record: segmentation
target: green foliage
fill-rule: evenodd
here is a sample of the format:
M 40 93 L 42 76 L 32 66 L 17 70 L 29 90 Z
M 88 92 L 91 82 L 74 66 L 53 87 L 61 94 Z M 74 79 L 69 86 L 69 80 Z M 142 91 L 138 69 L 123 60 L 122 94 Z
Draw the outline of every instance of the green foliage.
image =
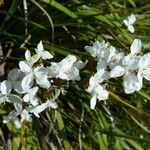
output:
M 97 0 L 93 1 L 89 0 L 72 0 L 63 1 L 49 0 L 42 0 L 38 1 L 32 0 L 28 1 L 28 11 L 27 18 L 25 18 L 23 3 L 22 1 L 14 0 L 10 2 L 5 1 L 0 12 L 1 19 L 0 36 L 1 42 L 6 52 L 12 48 L 12 57 L 3 57 L 7 62 L 8 67 L 6 71 L 7 73 L 12 66 L 15 66 L 19 60 L 24 58 L 24 52 L 26 48 L 32 49 L 40 40 L 44 40 L 44 47 L 48 50 L 55 54 L 57 62 L 70 53 L 75 55 L 83 60 L 89 59 L 90 56 L 85 52 L 84 47 L 97 39 L 99 40 L 106 39 L 113 45 L 121 49 L 125 52 L 129 52 L 129 47 L 134 38 L 139 38 L 145 42 L 149 42 L 150 36 L 150 8 L 149 1 L 127 0 L 124 1 L 120 0 Z M 91 66 L 87 67 L 80 76 L 84 77 L 81 83 L 72 84 L 67 90 L 67 94 L 58 98 L 57 102 L 59 107 L 56 111 L 50 110 L 41 114 L 40 119 L 33 118 L 33 124 L 24 123 L 22 129 L 17 129 L 11 124 L 5 125 L 1 123 L 0 132 L 0 149 L 6 149 L 10 148 L 14 149 L 34 149 L 32 150 L 40 149 L 44 150 L 49 149 L 63 149 L 67 150 L 74 149 L 82 149 L 89 150 L 93 149 L 108 150 L 118 150 L 129 149 L 142 150 L 149 149 L 150 145 L 150 99 L 149 84 L 145 84 L 143 90 L 131 95 L 125 95 L 122 90 L 122 86 L 119 80 L 113 80 L 109 83 L 110 93 L 109 99 L 103 102 L 99 102 L 95 110 L 91 110 L 89 106 L 90 96 L 84 91 L 90 75 L 94 72 Z M 122 23 L 123 19 L 132 13 L 139 14 L 135 28 L 135 34 L 130 34 Z M 0 105 L 0 120 L 2 123 L 2 116 L 6 114 L 9 109 L 4 105 Z M 141 51 L 144 52 L 150 51 L 150 47 Z M 13 43 L 12 47 L 8 46 L 8 43 Z M 27 33 L 25 31 L 27 27 Z

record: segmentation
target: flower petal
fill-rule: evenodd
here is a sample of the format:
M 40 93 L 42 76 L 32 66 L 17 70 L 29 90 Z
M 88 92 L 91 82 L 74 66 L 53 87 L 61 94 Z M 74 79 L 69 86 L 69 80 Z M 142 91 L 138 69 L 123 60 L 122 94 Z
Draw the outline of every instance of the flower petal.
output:
M 99 69 L 95 75 L 94 76 L 95 80 L 94 78 L 95 82 L 100 83 L 101 83 L 105 80 L 109 79 L 110 77 L 109 78 L 109 74 L 106 70 L 102 69 Z
M 20 103 L 14 103 L 14 107 L 16 111 L 20 113 L 22 109 L 22 104 Z
M 13 121 L 14 124 L 16 128 L 21 128 L 21 124 L 18 118 L 19 117 L 15 117 Z
M 25 120 L 31 122 L 32 120 L 32 119 L 29 113 L 26 109 L 23 109 L 22 113 L 21 111 L 21 122 L 23 122 Z
M 107 99 L 109 94 L 108 91 L 105 90 L 103 86 L 100 85 L 95 88 L 95 93 L 99 101 Z
M 0 97 L 0 105 L 1 103 L 10 102 L 8 97 L 7 96 L 4 96 Z
M 131 50 L 131 54 L 133 55 L 137 54 L 141 51 L 142 45 L 142 43 L 140 39 L 135 39 L 132 44 L 130 48 Z
M 36 48 L 35 50 L 37 54 L 43 51 L 44 51 L 43 45 L 41 40 L 37 46 L 37 50 Z
M 110 77 L 113 78 L 122 76 L 124 74 L 125 70 L 123 66 L 118 65 L 114 67 L 110 72 Z
M 131 31 L 129 32 L 134 33 L 135 30 L 134 29 L 133 25 L 129 25 L 128 27 L 128 31 Z
M 40 87 L 48 89 L 48 87 L 49 89 L 51 85 L 49 81 L 48 82 L 48 78 L 47 75 L 45 75 L 40 78 L 36 78 L 36 82 Z
M 94 46 L 85 46 L 85 50 L 91 54 L 91 56 L 96 57 L 97 57 L 97 55 L 100 51 L 100 43 L 101 42 L 97 41 L 92 45 Z
M 80 69 L 84 68 L 88 61 L 87 62 L 87 59 L 85 63 L 81 61 L 77 61 L 75 64 L 75 66 L 78 68 L 76 69 Z
M 1 84 L 1 85 L 0 89 L 3 95 L 9 94 L 12 89 L 12 85 L 10 81 L 4 80 Z
M 30 75 L 25 76 L 22 81 L 21 85 L 24 91 L 24 92 L 28 92 L 29 90 L 32 86 L 34 82 L 34 78 L 33 74 L 28 74 Z
M 150 68 L 146 68 L 148 69 L 143 70 L 143 75 L 146 80 L 150 81 Z
M 142 78 L 141 74 L 136 75 L 132 73 L 128 74 L 127 76 L 125 76 L 124 81 L 123 85 L 124 83 L 125 92 L 126 94 L 130 94 L 136 91 L 138 91 L 142 88 L 143 84 L 143 76 Z
M 34 75 L 38 78 L 42 77 L 44 75 L 48 74 L 48 71 L 45 67 L 41 66 L 37 66 L 34 70 Z
M 56 102 L 52 100 L 48 100 L 47 103 L 48 103 L 48 107 L 55 109 L 58 107 L 57 103 Z
M 35 116 L 39 118 L 40 117 L 39 114 L 40 113 L 45 110 L 48 106 L 48 105 L 47 101 L 46 103 L 44 103 L 40 105 L 34 107 L 29 110 L 31 111 L 29 112 L 34 113 Z
M 47 89 L 51 86 L 50 82 L 48 81 L 48 77 L 47 73 L 48 75 L 48 70 L 45 68 L 41 66 L 39 66 L 34 69 L 34 73 L 36 78 L 36 83 L 40 86 Z
M 141 57 L 139 61 L 139 68 L 142 69 L 150 68 L 150 53 L 147 53 Z
M 10 71 L 8 74 L 8 81 L 9 79 L 12 83 L 13 87 L 13 89 L 19 93 L 22 93 L 23 91 L 22 86 L 21 88 L 21 83 L 24 77 L 25 77 L 25 73 L 24 73 L 19 69 L 16 68 L 11 70 Z
M 49 54 L 51 53 L 47 51 L 43 51 L 41 54 L 42 59 L 45 59 L 43 60 L 48 59 L 52 59 L 53 57 L 53 55 Z
M 96 96 L 95 95 L 91 98 L 90 103 L 90 108 L 93 109 L 95 108 L 97 100 L 96 101 Z
M 28 73 L 32 71 L 32 67 L 30 63 L 26 61 L 20 61 L 19 64 L 19 66 L 22 72 Z
M 36 96 L 32 96 L 34 97 L 30 97 L 30 101 L 31 105 L 35 106 L 39 105 L 39 98 Z
M 136 20 L 136 18 L 134 14 L 130 14 L 132 15 L 128 16 L 128 20 L 129 24 L 134 24 Z
M 38 91 L 39 88 L 37 87 L 38 86 L 34 87 L 29 90 L 29 94 L 32 96 L 35 96 Z
M 125 19 L 124 18 L 123 23 L 128 27 L 130 25 L 128 21 Z
M 32 65 L 33 64 L 35 63 L 39 60 L 40 56 L 37 54 L 36 54 L 32 56 L 30 61 Z
M 137 70 L 139 66 L 138 67 L 139 61 L 139 57 L 131 55 L 130 53 L 129 55 L 125 56 L 122 62 L 122 63 L 126 70 Z
M 30 95 L 29 94 L 25 94 L 23 98 L 24 102 L 29 102 L 30 100 Z
M 12 83 L 15 79 L 15 81 L 18 80 L 22 80 L 22 78 L 24 75 L 24 73 L 19 69 L 15 68 L 11 70 L 10 70 L 8 74 L 8 81 L 9 79 Z
M 14 104 L 15 103 L 22 103 L 22 101 L 23 101 L 21 97 L 18 96 L 13 94 L 9 94 L 8 97 L 9 97 L 9 101 Z
M 25 59 L 28 61 L 30 61 L 31 57 L 31 52 L 27 49 L 25 53 Z
M 97 70 L 101 70 L 106 68 L 107 65 L 105 60 L 101 59 L 100 59 L 97 64 L 97 68 L 96 66 Z

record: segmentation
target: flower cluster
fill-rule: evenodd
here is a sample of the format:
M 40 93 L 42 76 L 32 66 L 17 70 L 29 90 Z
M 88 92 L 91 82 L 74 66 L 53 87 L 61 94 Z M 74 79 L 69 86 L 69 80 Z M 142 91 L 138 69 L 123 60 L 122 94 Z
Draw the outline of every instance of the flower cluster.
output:
M 124 19 L 123 22 L 125 25 L 126 27 L 127 25 L 127 27 L 129 31 L 129 32 L 134 33 L 134 29 L 133 25 L 136 21 L 136 18 L 134 14 L 131 14 L 131 15 L 126 18 L 128 19 Z
M 132 44 L 130 48 L 130 53 L 127 55 L 118 52 L 115 47 L 111 46 L 108 42 L 103 41 L 101 42 L 97 41 L 92 45 L 94 46 L 86 46 L 85 49 L 88 52 L 97 60 L 97 72 L 90 78 L 89 83 L 89 87 L 87 88 L 87 92 L 91 94 L 92 96 L 90 104 L 92 110 L 93 108 L 94 110 L 96 103 L 97 99 L 100 101 L 108 98 L 108 92 L 105 88 L 103 82 L 104 84 L 104 81 L 112 78 L 123 77 L 123 84 L 125 91 L 126 94 L 130 94 L 141 89 L 143 85 L 143 78 L 150 81 L 150 53 L 147 53 L 142 56 L 140 54 L 142 46 L 142 44 L 141 40 L 137 39 L 135 39 Z
M 8 73 L 7 79 L 0 83 L 0 103 L 8 103 L 12 106 L 12 110 L 8 115 L 4 117 L 3 123 L 6 123 L 10 121 L 14 122 L 15 126 L 20 129 L 22 122 L 27 121 L 32 122 L 32 116 L 40 117 L 41 112 L 48 108 L 56 109 L 57 105 L 56 100 L 61 93 L 63 94 L 65 90 L 60 86 L 56 86 L 54 81 L 58 78 L 61 80 L 72 81 L 79 81 L 81 78 L 79 72 L 80 69 L 84 68 L 87 62 L 78 61 L 74 55 L 69 55 L 65 58 L 59 62 L 51 62 L 51 66 L 44 66 L 43 60 L 49 60 L 53 58 L 52 54 L 44 49 L 42 42 L 41 40 L 35 49 L 35 53 L 33 56 L 30 51 L 26 49 L 25 56 L 25 60 L 19 62 L 19 68 L 15 68 Z M 86 90 L 91 96 L 90 104 L 91 110 L 95 108 L 97 100 L 101 101 L 107 99 L 110 93 L 106 90 L 105 81 L 112 78 L 123 77 L 123 85 L 126 94 L 130 94 L 141 89 L 143 85 L 143 78 L 150 81 L 150 53 L 147 53 L 141 56 L 142 43 L 140 39 L 135 39 L 131 45 L 129 54 L 127 54 L 117 51 L 115 47 L 111 46 L 109 42 L 101 41 L 102 42 L 97 41 L 91 46 L 86 46 L 85 49 L 90 55 L 96 59 L 97 63 L 96 69 L 96 73 L 91 76 L 89 80 L 89 85 Z M 132 34 L 134 30 L 133 24 L 135 23 L 136 19 L 135 15 L 131 14 L 127 19 L 123 20 L 123 22 L 127 27 Z M 44 92 L 48 93 L 46 97 L 42 96 Z
M 77 61 L 76 57 L 72 55 L 69 55 L 60 62 L 56 63 L 57 62 L 51 62 L 51 66 L 43 66 L 42 60 L 52 59 L 54 57 L 48 51 L 44 50 L 43 45 L 41 40 L 35 50 L 36 54 L 32 56 L 30 51 L 26 49 L 25 56 L 25 61 L 19 61 L 19 69 L 15 68 L 8 73 L 7 79 L 0 83 L 0 103 L 10 103 L 13 107 L 12 111 L 8 115 L 4 117 L 3 123 L 6 123 L 10 121 L 14 123 L 17 128 L 20 128 L 23 121 L 27 121 L 32 122 L 32 115 L 35 115 L 36 117 L 40 117 L 39 114 L 43 111 L 48 108 L 56 109 L 57 105 L 56 101 L 61 91 L 62 93 L 62 88 L 57 88 L 53 84 L 53 79 L 58 78 L 69 81 L 70 80 L 74 81 L 76 80 L 80 80 L 79 69 L 83 68 L 86 64 L 81 61 Z M 46 91 L 48 93 L 53 93 L 46 97 L 44 100 L 42 96 L 43 91 Z

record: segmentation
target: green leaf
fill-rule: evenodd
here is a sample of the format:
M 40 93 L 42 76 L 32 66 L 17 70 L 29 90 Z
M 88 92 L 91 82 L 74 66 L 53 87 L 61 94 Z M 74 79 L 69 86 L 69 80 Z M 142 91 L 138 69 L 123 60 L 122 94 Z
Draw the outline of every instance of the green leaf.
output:
M 143 91 L 139 91 L 135 93 L 137 93 L 137 94 L 146 99 L 150 101 L 150 96 Z
M 64 123 L 61 115 L 58 111 L 57 113 L 57 120 L 59 129 L 62 130 L 64 127 Z
M 32 25 L 38 28 L 40 28 L 44 30 L 48 30 L 46 27 L 40 24 L 33 21 L 27 20 L 21 17 L 19 17 L 8 12 L 2 11 L 0 11 L 0 14 L 6 14 L 8 16 L 12 17 L 17 20 L 24 22 L 28 22 L 27 23 Z M 5 32 L 4 31 L 4 33 L 5 33 Z M 16 36 L 17 36 L 17 35 L 16 34 Z
M 102 150 L 108 150 L 107 145 L 108 145 L 107 140 L 107 136 L 103 134 L 101 134 L 97 132 L 96 133 L 98 139 L 99 145 L 99 149 Z
M 126 143 L 123 139 L 119 139 L 120 144 L 124 147 L 122 148 L 125 148 L 127 150 L 133 150 L 128 146 L 130 145 Z
M 130 142 L 130 146 L 131 144 L 133 148 L 134 146 L 135 150 L 144 150 L 138 143 L 130 139 L 125 139 L 129 144 Z
M 115 146 L 116 150 L 122 150 L 122 147 L 120 142 L 117 137 L 116 140 Z
M 54 7 L 63 12 L 72 18 L 77 18 L 78 16 L 73 12 L 61 4 L 59 3 L 54 0 L 42 0 L 45 2 L 49 4 Z
M 70 148 L 71 148 L 68 140 L 64 140 L 63 142 L 65 150 L 70 150 Z
M 13 15 L 11 14 L 14 14 L 18 7 L 21 1 L 19 0 L 13 0 L 11 5 L 8 11 L 8 13 L 7 15 L 6 16 L 2 24 L 2 28 L 3 28 L 6 22 L 7 21 L 8 21 L 11 16 L 9 15 L 8 14 L 9 14 Z
M 134 0 L 128 0 L 130 4 L 134 7 L 136 7 L 135 2 Z
M 100 9 L 94 8 L 92 8 L 88 10 L 80 10 L 76 13 L 79 15 L 86 16 L 92 16 L 90 15 L 94 16 L 92 15 L 98 15 L 103 13 L 104 12 Z
M 20 139 L 21 141 L 20 137 L 16 137 L 14 138 L 13 139 L 13 150 L 18 150 L 20 146 L 21 142 Z

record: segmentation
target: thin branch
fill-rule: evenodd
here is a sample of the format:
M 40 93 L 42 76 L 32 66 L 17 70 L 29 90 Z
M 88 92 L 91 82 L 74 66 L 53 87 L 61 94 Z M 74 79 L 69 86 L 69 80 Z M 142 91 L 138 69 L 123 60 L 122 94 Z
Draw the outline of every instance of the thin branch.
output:
M 25 20 L 28 20 L 28 13 L 27 0 L 23 0 L 23 1 L 24 12 Z M 28 24 L 29 23 L 25 22 L 25 34 L 28 34 Z
M 82 108 L 82 112 L 79 125 L 79 137 L 78 135 L 79 139 L 79 142 L 80 150 L 82 150 L 82 142 L 81 138 L 82 128 L 82 124 L 84 117 L 85 110 L 84 109 L 84 104 L 82 100 L 80 100 Z
M 52 38 L 51 36 L 52 40 L 52 51 L 53 49 L 54 35 L 54 25 L 52 20 L 50 16 L 47 12 L 39 3 L 34 0 L 31 0 L 31 2 L 33 2 L 40 10 L 41 8 L 41 10 L 47 17 L 50 23 L 52 31 Z

